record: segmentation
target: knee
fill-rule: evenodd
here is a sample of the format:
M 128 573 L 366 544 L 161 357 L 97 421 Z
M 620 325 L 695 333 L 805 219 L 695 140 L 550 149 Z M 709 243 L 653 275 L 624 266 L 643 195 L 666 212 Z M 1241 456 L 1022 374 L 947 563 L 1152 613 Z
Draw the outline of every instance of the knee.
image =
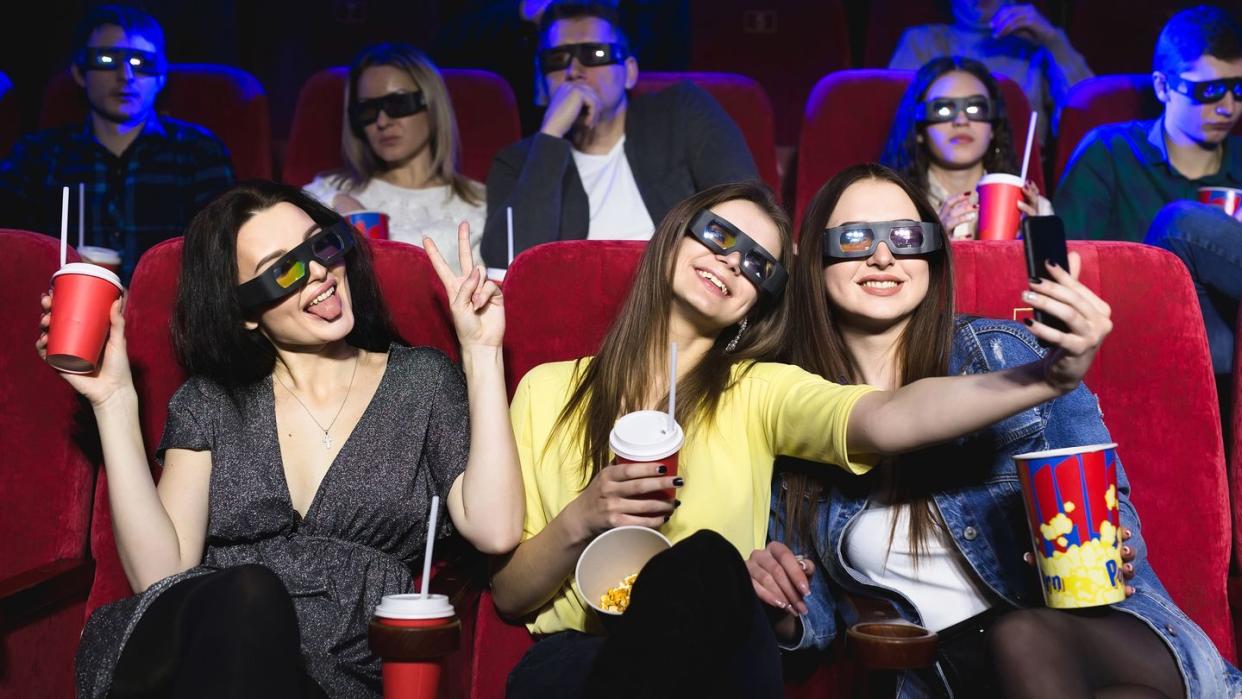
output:
M 221 572 L 217 584 L 238 614 L 247 616 L 258 615 L 266 616 L 284 609 L 292 609 L 289 593 L 281 579 L 268 567 L 258 564 L 246 564 L 227 569 Z
M 1047 617 L 1048 609 L 1031 609 L 1013 611 L 1003 616 L 993 624 L 987 633 L 985 640 L 988 651 L 997 668 L 1003 672 L 1016 672 L 1029 663 L 1043 664 L 1046 660 L 1041 657 L 1040 650 L 1055 645 L 1055 630 Z
M 1223 211 L 1200 203 L 1188 201 L 1175 201 L 1163 207 L 1152 221 L 1144 243 L 1174 250 L 1179 241 L 1195 240 L 1203 231 L 1221 227 L 1222 223 L 1233 221 Z

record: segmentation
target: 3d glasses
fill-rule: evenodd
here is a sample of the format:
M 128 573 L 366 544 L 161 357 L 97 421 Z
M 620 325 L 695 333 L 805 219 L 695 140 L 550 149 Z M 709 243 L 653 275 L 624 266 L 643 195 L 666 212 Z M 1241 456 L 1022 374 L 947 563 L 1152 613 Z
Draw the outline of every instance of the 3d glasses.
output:
M 243 307 L 249 309 L 283 299 L 305 285 L 309 272 L 309 265 L 312 260 L 327 267 L 341 260 L 355 245 L 354 228 L 344 221 L 338 221 L 316 233 L 278 259 L 256 277 L 238 286 L 238 299 Z
M 930 99 L 920 103 L 922 110 L 920 117 L 920 121 L 928 123 L 942 123 L 954 121 L 960 113 L 964 113 L 967 119 L 971 121 L 982 122 L 992 121 L 995 109 L 993 103 L 988 97 L 979 95 L 959 98 L 940 98 Z
M 706 209 L 697 214 L 689 225 L 688 232 L 699 242 L 716 254 L 727 255 L 738 251 L 741 255 L 741 274 L 762 292 L 774 298 L 781 295 L 789 275 L 778 260 L 767 250 L 725 219 Z
M 162 57 L 154 52 L 129 48 L 98 48 L 88 47 L 82 51 L 78 64 L 82 70 L 118 70 L 127 64 L 134 73 L 149 76 L 163 75 L 166 70 L 166 65 Z
M 582 66 L 589 67 L 623 63 L 629 54 L 621 44 L 591 42 L 585 43 L 566 44 L 542 50 L 540 54 L 541 71 L 545 74 L 566 69 L 570 66 L 571 60 L 576 58 Z
M 379 97 L 358 101 L 350 105 L 349 110 L 350 121 L 353 127 L 359 130 L 376 122 L 382 110 L 388 117 L 394 119 L 409 116 L 425 110 L 427 106 L 423 93 L 419 92 L 395 92 Z
M 891 253 L 898 255 L 910 255 L 930 253 L 943 247 L 943 237 L 941 224 L 933 222 L 919 222 L 906 220 L 871 222 L 854 222 L 826 229 L 823 234 L 823 258 L 828 259 L 848 259 L 865 258 L 871 256 L 881 242 L 886 243 Z
M 1167 75 L 1166 80 L 1169 88 L 1188 97 L 1197 104 L 1215 103 L 1223 99 L 1228 92 L 1232 92 L 1236 100 L 1242 101 L 1242 78 L 1231 78 L 1203 81 L 1191 81 L 1175 75 Z

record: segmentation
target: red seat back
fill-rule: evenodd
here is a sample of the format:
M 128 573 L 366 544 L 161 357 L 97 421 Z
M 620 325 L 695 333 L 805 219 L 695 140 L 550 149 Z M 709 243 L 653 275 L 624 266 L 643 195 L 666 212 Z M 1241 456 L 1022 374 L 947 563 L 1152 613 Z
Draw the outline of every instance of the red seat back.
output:
M 802 115 L 801 108 L 814 81 L 824 73 L 847 68 L 851 65 L 849 29 L 843 3 L 839 0 L 808 2 L 801 0 L 691 0 L 691 66 L 693 70 L 735 73 L 754 78 L 763 86 L 775 106 L 776 142 L 784 146 L 794 145 Z
M 742 131 L 755 162 L 760 176 L 776 193 L 781 193 L 773 126 L 773 112 L 771 103 L 764 89 L 754 80 L 745 76 L 722 73 L 690 72 L 642 72 L 633 93 L 640 94 L 658 91 L 683 80 L 691 81 L 713 96 L 721 105 Z
M 461 145 L 460 169 L 466 176 L 479 181 L 485 181 L 493 157 L 500 149 L 520 139 L 521 133 L 516 101 L 511 88 L 501 77 L 488 71 L 469 69 L 442 69 L 441 74 L 446 84 L 455 113 Z M 318 174 L 341 166 L 341 143 L 344 120 L 344 96 L 348 70 L 343 67 L 324 69 L 310 77 L 300 91 L 294 113 L 281 179 L 290 185 L 305 186 Z
M 8 260 L 2 276 L 9 312 L 0 327 L 0 450 L 0 541 L 4 541 L 0 564 L 0 582 L 58 561 L 85 560 L 93 483 L 98 449 L 89 409 L 63 378 L 41 360 L 35 349 L 41 311 L 37 302 L 59 264 L 59 242 L 41 233 L 0 229 L 0 247 Z M 73 691 L 72 663 L 81 627 L 83 600 L 70 598 L 70 602 L 17 624 L 0 624 L 0 696 L 71 696 Z M 72 247 L 66 256 L 71 263 L 79 260 Z
M 176 64 L 169 67 L 167 83 L 157 105 L 159 113 L 205 127 L 223 142 L 230 155 L 238 179 L 270 179 L 272 175 L 272 151 L 268 100 L 262 85 L 249 73 L 234 67 L 211 64 Z M 45 90 L 39 124 L 44 128 L 80 123 L 86 118 L 87 110 L 83 92 L 66 70 L 52 78 Z
M 816 85 L 807 101 L 798 154 L 795 218 L 800 223 L 805 208 L 818 189 L 841 169 L 860 162 L 876 161 L 880 158 L 902 96 L 915 72 L 867 69 L 842 71 L 825 76 Z M 1019 85 L 1005 76 L 995 75 L 1005 102 L 1018 161 L 1025 147 L 1031 108 Z M 1032 148 L 1029 178 L 1046 192 L 1040 160 L 1040 146 L 1037 141 Z

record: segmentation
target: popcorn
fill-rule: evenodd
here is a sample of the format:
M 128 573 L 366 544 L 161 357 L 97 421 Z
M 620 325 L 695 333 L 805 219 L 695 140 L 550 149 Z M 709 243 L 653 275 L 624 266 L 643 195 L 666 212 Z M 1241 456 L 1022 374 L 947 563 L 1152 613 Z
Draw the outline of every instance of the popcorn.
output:
M 616 586 L 611 588 L 600 597 L 600 608 L 606 611 L 614 613 L 624 613 L 629 605 L 631 589 L 637 577 L 637 572 L 626 577 Z

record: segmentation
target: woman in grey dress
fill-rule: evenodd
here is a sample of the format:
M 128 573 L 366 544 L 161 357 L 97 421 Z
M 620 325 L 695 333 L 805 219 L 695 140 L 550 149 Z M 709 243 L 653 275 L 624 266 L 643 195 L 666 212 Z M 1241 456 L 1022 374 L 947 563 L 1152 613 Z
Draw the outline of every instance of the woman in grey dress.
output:
M 426 248 L 446 288 L 462 353 L 461 370 L 435 349 L 404 347 L 391 326 L 365 248 L 336 214 L 294 188 L 264 183 L 237 186 L 209 205 L 189 224 L 172 330 L 178 355 L 192 377 L 173 396 L 158 456 L 164 467 L 157 487 L 148 469 L 139 428 L 137 400 L 126 355 L 121 299 L 112 308 L 112 328 L 97 375 L 64 377 L 90 401 L 98 421 L 120 560 L 137 595 L 97 610 L 84 630 L 78 657 L 78 696 L 366 696 L 380 693 L 379 663 L 367 647 L 366 622 L 383 594 L 406 592 L 424 547 L 429 503 L 438 494 L 448 507 L 438 537 L 455 529 L 484 553 L 505 553 L 518 544 L 523 518 L 522 484 L 508 414 L 501 355 L 504 320 L 500 291 L 470 261 L 468 243 L 461 248 L 462 278 L 453 274 L 432 244 Z M 44 296 L 44 333 L 52 311 L 52 298 Z M 36 348 L 46 353 L 45 333 Z

